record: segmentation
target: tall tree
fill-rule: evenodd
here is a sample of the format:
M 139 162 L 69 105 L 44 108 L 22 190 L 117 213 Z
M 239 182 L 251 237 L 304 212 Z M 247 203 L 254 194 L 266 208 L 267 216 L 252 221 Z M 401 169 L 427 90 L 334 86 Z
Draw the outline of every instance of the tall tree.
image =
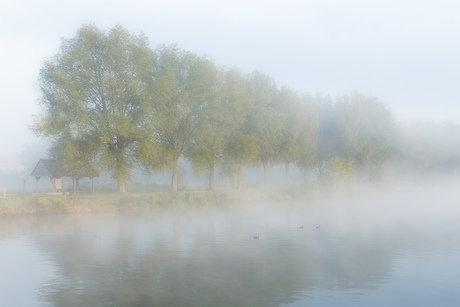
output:
M 246 133 L 244 124 L 233 130 L 232 131 L 225 143 L 224 172 L 228 175 L 232 177 L 236 175 L 236 182 L 238 190 L 242 188 L 243 178 L 243 167 L 247 164 L 253 163 L 257 156 L 257 152 L 256 139 L 255 135 Z
M 249 99 L 248 91 L 247 78 L 242 75 L 237 69 L 227 70 L 224 94 L 224 99 L 228 100 L 232 108 L 232 116 L 228 117 L 229 121 L 229 128 L 227 136 L 224 142 L 224 159 L 222 167 L 224 173 L 232 177 L 236 174 L 237 188 L 242 188 L 243 172 L 244 165 L 251 163 L 256 159 L 257 152 L 256 139 L 254 134 L 248 133 L 248 124 L 249 116 L 254 110 L 253 100 Z
M 337 122 L 341 136 L 343 147 L 342 146 L 343 157 L 348 161 L 352 161 L 358 168 L 369 171 L 371 176 L 374 170 L 392 157 L 394 152 L 394 138 L 395 124 L 394 119 L 390 111 L 379 101 L 376 98 L 368 97 L 358 93 L 354 93 L 351 97 L 345 96 L 339 97 L 336 106 Z
M 43 136 L 52 137 L 57 143 L 66 136 L 77 139 L 86 134 L 91 139 L 97 139 L 97 159 L 99 168 L 107 170 L 118 183 L 120 193 L 125 191 L 125 182 L 130 178 L 136 159 L 136 154 L 142 120 L 141 106 L 146 94 L 146 87 L 150 82 L 153 60 L 153 54 L 144 35 L 135 36 L 118 25 L 106 33 L 90 23 L 80 28 L 74 38 L 63 40 L 60 52 L 46 62 L 40 72 L 39 83 L 42 95 L 41 103 L 45 109 L 44 115 L 40 117 L 34 126 L 35 132 Z
M 300 97 L 298 93 L 284 86 L 283 86 L 276 95 L 276 102 L 281 111 L 284 115 L 284 120 L 282 130 L 282 134 L 277 153 L 276 159 L 285 164 L 286 185 L 289 185 L 290 181 L 290 163 L 300 158 L 300 147 L 298 143 L 301 132 Z
M 319 124 L 317 138 L 317 142 L 316 157 L 314 162 L 319 172 L 318 176 L 322 177 L 327 170 L 327 165 L 329 160 L 340 155 L 341 141 L 340 134 L 337 122 L 337 116 L 335 108 L 331 98 L 328 96 L 324 96 L 317 94 L 314 99 L 316 113 L 318 117 Z
M 214 178 L 216 167 L 222 169 L 225 163 L 225 145 L 233 130 L 240 125 L 244 119 L 244 105 L 246 101 L 244 93 L 244 86 L 241 75 L 237 69 L 223 70 L 225 69 L 218 70 L 214 67 L 209 65 L 208 77 L 210 78 L 205 99 L 199 113 L 197 115 L 197 131 L 186 153 L 193 166 L 195 172 L 199 172 L 207 171 L 209 176 L 209 189 L 214 190 Z
M 297 142 L 298 151 L 296 155 L 293 156 L 293 161 L 299 168 L 303 169 L 305 176 L 305 180 L 308 180 L 308 172 L 312 169 L 317 153 L 317 147 L 319 127 L 319 120 L 316 108 L 315 107 L 315 102 L 312 96 L 308 94 L 302 94 L 298 111 L 294 116 L 297 120 L 292 120 L 299 123 Z
M 204 58 L 180 49 L 175 46 L 160 46 L 156 51 L 157 59 L 154 71 L 154 79 L 150 88 L 151 93 L 149 102 L 145 112 L 148 117 L 146 121 L 154 132 L 156 143 L 160 148 L 155 151 L 166 164 L 172 174 L 171 189 L 177 192 L 178 161 L 190 145 L 197 132 L 198 115 L 209 92 L 209 85 L 211 81 L 209 71 L 211 63 Z M 144 157 L 149 156 L 144 153 Z M 152 162 L 152 158 L 147 161 Z
M 257 149 L 257 154 L 258 160 L 262 163 L 264 170 L 264 186 L 268 186 L 269 182 L 269 162 L 276 157 L 280 144 L 282 136 L 282 129 L 284 121 L 284 115 L 276 103 L 275 96 L 277 92 L 277 88 L 275 83 L 272 78 L 259 72 L 255 71 L 248 76 L 248 92 L 249 98 L 254 105 L 254 109 L 248 116 L 244 128 L 246 133 L 254 136 L 255 145 Z

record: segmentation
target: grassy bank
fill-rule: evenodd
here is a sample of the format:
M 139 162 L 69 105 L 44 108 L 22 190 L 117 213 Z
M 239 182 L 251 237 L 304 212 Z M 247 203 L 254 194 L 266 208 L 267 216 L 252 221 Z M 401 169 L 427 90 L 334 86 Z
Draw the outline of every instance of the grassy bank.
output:
M 183 208 L 233 204 L 255 202 L 269 202 L 286 201 L 298 199 L 311 195 L 312 187 L 299 186 L 297 187 L 264 189 L 260 188 L 237 190 L 203 191 L 156 192 L 148 193 L 102 194 L 87 194 L 72 196 L 57 195 L 49 196 L 44 195 L 40 196 L 23 195 L 12 197 L 0 198 L 0 216 L 27 214 L 64 214 L 94 212 L 108 212 L 128 210 L 152 210 L 166 208 Z

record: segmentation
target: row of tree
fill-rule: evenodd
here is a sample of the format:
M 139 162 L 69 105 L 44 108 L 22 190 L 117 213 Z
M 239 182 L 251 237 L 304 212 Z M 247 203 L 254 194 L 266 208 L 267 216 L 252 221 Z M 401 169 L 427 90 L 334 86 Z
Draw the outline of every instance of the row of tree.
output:
M 356 93 L 351 96 L 338 97 L 333 103 L 330 98 L 299 93 L 286 87 L 279 88 L 271 77 L 257 71 L 244 75 L 237 68 L 220 68 L 206 58 L 172 46 L 160 46 L 154 49 L 150 48 L 146 36 L 133 35 L 120 26 L 105 32 L 91 24 L 81 27 L 74 38 L 63 40 L 60 52 L 45 62 L 40 72 L 39 83 L 44 111 L 35 121 L 33 128 L 37 135 L 53 138 L 52 154 L 69 174 L 76 178 L 83 177 L 91 165 L 110 174 L 118 183 L 120 192 L 124 192 L 126 181 L 130 179 L 136 166 L 141 165 L 148 171 L 168 170 L 172 173 L 171 188 L 177 190 L 178 162 L 181 157 L 187 158 L 196 173 L 206 172 L 209 176 L 209 188 L 213 189 L 216 169 L 227 175 L 234 175 L 241 187 L 243 166 L 261 162 L 265 173 L 265 185 L 269 184 L 269 163 L 284 163 L 286 170 L 286 180 L 288 184 L 291 163 L 307 172 L 313 168 L 318 169 L 320 175 L 325 176 L 331 173 L 346 174 L 350 169 L 372 171 L 395 156 L 397 143 L 395 137 L 396 125 L 390 111 L 376 99 Z

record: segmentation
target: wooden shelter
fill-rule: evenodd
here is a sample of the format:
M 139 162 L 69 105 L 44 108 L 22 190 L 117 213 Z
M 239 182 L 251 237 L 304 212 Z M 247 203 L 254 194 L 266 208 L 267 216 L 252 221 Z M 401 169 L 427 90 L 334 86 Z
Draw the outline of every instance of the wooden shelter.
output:
M 48 159 L 40 159 L 30 175 L 36 178 L 36 192 L 39 193 L 39 179 L 42 177 L 49 177 L 52 185 L 53 192 L 57 192 L 62 189 L 61 178 L 64 177 L 68 177 L 73 179 L 73 191 L 74 195 L 77 192 L 78 180 L 84 177 L 90 177 L 92 184 L 92 190 L 94 194 L 95 192 L 94 178 L 99 176 L 95 170 L 90 166 L 89 166 L 84 169 L 90 170 L 78 177 L 72 176 L 66 173 L 60 166 L 57 161 Z

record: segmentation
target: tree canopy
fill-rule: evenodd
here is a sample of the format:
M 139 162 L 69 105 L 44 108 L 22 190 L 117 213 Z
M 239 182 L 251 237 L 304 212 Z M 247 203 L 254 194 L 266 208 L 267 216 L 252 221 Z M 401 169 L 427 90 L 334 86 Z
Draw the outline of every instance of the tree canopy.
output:
M 367 97 L 358 93 L 354 93 L 351 97 L 345 96 L 339 97 L 336 104 L 337 120 L 337 124 L 340 132 L 343 158 L 349 161 L 353 161 L 355 166 L 361 168 L 378 167 L 391 158 L 394 153 L 394 135 L 395 123 L 392 115 L 386 107 L 374 97 Z
M 237 186 L 242 187 L 243 166 L 262 163 L 264 171 L 264 186 L 269 185 L 269 164 L 285 164 L 287 185 L 290 179 L 289 165 L 294 165 L 305 172 L 305 178 L 312 168 L 317 169 L 320 175 L 347 177 L 354 172 L 376 173 L 379 167 L 395 159 L 408 170 L 416 168 L 413 163 L 422 163 L 427 170 L 445 170 L 458 168 L 460 158 L 456 154 L 459 147 L 438 135 L 458 135 L 459 127 L 446 125 L 443 129 L 426 126 L 430 133 L 413 137 L 409 127 L 397 127 L 390 110 L 376 98 L 357 93 L 336 98 L 299 92 L 285 86 L 279 87 L 272 77 L 259 71 L 243 74 L 236 68 L 222 68 L 203 56 L 172 46 L 161 45 L 153 49 L 145 36 L 132 34 L 119 25 L 108 31 L 102 31 L 92 24 L 81 26 L 73 38 L 63 39 L 60 51 L 44 63 L 38 80 L 44 112 L 35 121 L 33 129 L 36 134 L 53 139 L 51 153 L 74 178 L 79 178 L 90 165 L 109 174 L 118 184 L 120 193 L 125 191 L 125 182 L 130 179 L 135 168 L 140 165 L 153 172 L 168 170 L 171 174 L 171 190 L 176 191 L 178 187 L 179 158 L 188 159 L 196 174 L 207 173 L 209 180 L 209 189 L 213 189 L 216 169 L 229 178 L 237 174 Z M 442 144 L 455 153 L 448 153 L 433 150 L 433 144 Z M 431 133 L 433 141 L 426 140 Z M 397 135 L 396 129 L 404 133 Z
M 46 62 L 40 72 L 39 83 L 42 95 L 41 103 L 45 108 L 45 113 L 34 125 L 35 133 L 55 139 L 53 146 L 64 146 L 72 144 L 69 139 L 89 140 L 98 147 L 91 151 L 96 156 L 88 157 L 96 162 L 99 168 L 107 170 L 118 183 L 120 192 L 124 192 L 126 180 L 130 178 L 135 162 L 135 158 L 143 123 L 141 105 L 145 97 L 147 87 L 151 82 L 151 75 L 153 68 L 153 54 L 145 37 L 131 34 L 119 25 L 108 32 L 103 32 L 92 24 L 81 27 L 74 38 L 63 40 L 60 52 Z M 71 159 L 80 159 L 75 156 Z
M 156 50 L 157 60 L 153 71 L 154 79 L 150 85 L 150 94 L 145 109 L 149 125 L 146 129 L 152 131 L 155 142 L 159 149 L 160 155 L 172 174 L 171 186 L 173 191 L 177 191 L 178 160 L 191 146 L 199 130 L 200 122 L 200 115 L 203 111 L 205 104 L 214 99 L 215 68 L 212 62 L 190 52 L 180 49 L 175 46 L 161 46 Z M 144 158 L 149 159 L 148 154 Z M 157 162 L 151 160 L 151 164 Z

